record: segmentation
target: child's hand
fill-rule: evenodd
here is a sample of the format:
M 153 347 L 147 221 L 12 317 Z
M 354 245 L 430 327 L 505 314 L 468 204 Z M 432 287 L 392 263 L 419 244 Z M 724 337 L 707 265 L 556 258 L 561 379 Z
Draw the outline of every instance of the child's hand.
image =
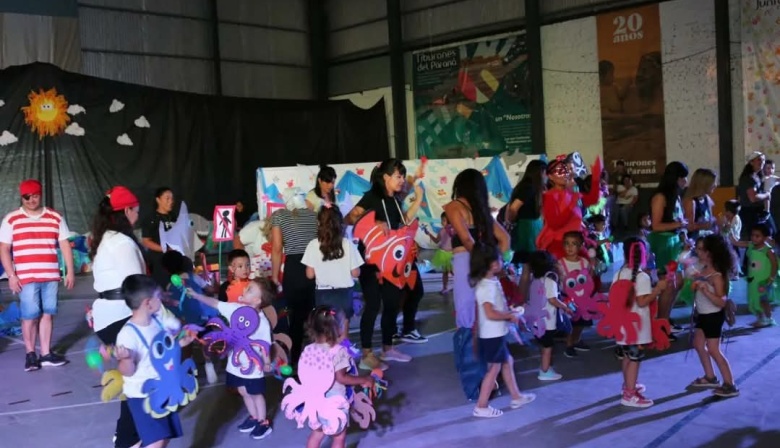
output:
M 375 379 L 371 376 L 367 376 L 363 378 L 363 382 L 361 384 L 362 387 L 367 388 L 372 391 L 373 391 L 375 384 Z
M 193 332 L 185 331 L 184 336 L 179 339 L 179 345 L 183 347 L 188 345 L 194 341 L 195 337 L 192 333 Z
M 132 351 L 122 346 L 116 346 L 114 350 L 114 354 L 117 360 L 129 359 L 132 355 Z

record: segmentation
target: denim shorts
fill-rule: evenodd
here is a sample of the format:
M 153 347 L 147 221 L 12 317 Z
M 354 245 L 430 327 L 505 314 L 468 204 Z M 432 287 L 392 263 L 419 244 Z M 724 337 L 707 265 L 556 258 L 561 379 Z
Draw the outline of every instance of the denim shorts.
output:
M 344 313 L 346 318 L 349 319 L 354 316 L 353 295 L 353 288 L 336 288 L 332 289 L 315 289 L 315 302 L 317 306 L 327 305 L 332 307 L 337 310 L 342 310 Z
M 39 318 L 42 313 L 49 315 L 57 315 L 57 300 L 59 281 L 50 281 L 48 282 L 32 282 L 24 285 L 19 295 L 20 303 L 21 319 L 26 320 L 31 320 Z

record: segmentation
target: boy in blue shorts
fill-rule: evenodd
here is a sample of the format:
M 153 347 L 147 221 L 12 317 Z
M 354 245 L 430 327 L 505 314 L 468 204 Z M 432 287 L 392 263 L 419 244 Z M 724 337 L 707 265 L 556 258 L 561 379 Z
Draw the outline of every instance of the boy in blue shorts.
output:
M 181 437 L 182 433 L 180 420 L 176 410 L 163 417 L 155 418 L 144 410 L 144 402 L 148 395 L 142 392 L 144 383 L 150 379 L 159 379 L 159 375 L 153 366 L 149 350 L 150 344 L 161 331 L 177 331 L 180 326 L 179 321 L 161 305 L 162 292 L 159 286 L 151 277 L 136 274 L 127 277 L 122 284 L 122 292 L 128 306 L 133 314 L 117 336 L 115 355 L 119 362 L 118 368 L 124 379 L 123 391 L 127 398 L 127 402 L 143 447 L 160 448 L 166 447 L 170 439 Z M 192 337 L 186 336 L 178 340 L 179 346 L 186 346 L 192 341 Z M 181 362 L 178 358 L 172 362 Z

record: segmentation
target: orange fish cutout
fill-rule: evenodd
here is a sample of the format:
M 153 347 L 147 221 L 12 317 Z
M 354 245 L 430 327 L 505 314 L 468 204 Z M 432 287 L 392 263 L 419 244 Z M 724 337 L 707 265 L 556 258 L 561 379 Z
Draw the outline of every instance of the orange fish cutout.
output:
M 371 211 L 362 217 L 355 225 L 353 231 L 354 237 L 362 241 L 365 247 L 365 262 L 374 265 L 379 269 L 382 278 L 400 289 L 406 287 L 413 289 L 416 284 L 418 273 L 413 268 L 415 260 L 415 243 L 414 239 L 417 233 L 419 224 L 416 218 L 411 224 L 395 230 L 391 230 L 386 233 L 377 223 L 375 212 Z

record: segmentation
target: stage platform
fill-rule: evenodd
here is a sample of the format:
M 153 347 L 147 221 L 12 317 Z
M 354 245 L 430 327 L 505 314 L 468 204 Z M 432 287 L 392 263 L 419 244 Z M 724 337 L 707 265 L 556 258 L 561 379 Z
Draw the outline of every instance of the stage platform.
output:
M 736 398 L 715 401 L 708 392 L 688 392 L 685 387 L 702 372 L 695 352 L 688 350 L 688 333 L 684 333 L 669 351 L 643 361 L 639 380 L 648 387 L 646 395 L 656 401 L 656 406 L 642 410 L 626 408 L 619 404 L 621 377 L 618 363 L 613 356 L 613 344 L 588 330 L 584 338 L 594 349 L 573 359 L 564 358 L 562 342 L 555 345 L 554 366 L 565 378 L 561 381 L 544 383 L 535 378 L 539 362 L 537 346 L 511 346 L 521 390 L 537 393 L 536 401 L 518 410 L 508 410 L 509 396 L 496 397 L 490 404 L 505 409 L 504 417 L 488 420 L 471 417 L 472 404 L 465 400 L 454 368 L 452 354 L 453 309 L 451 297 L 439 294 L 438 274 L 425 275 L 426 294 L 419 314 L 420 330 L 431 338 L 429 343 L 399 347 L 416 358 L 408 364 L 392 363 L 385 376 L 391 383 L 387 395 L 377 402 L 379 419 L 370 430 L 350 429 L 348 447 L 425 447 L 472 448 L 476 446 L 541 448 L 574 447 L 672 447 L 777 447 L 780 442 L 780 395 L 776 383 L 780 365 L 780 327 L 753 330 L 746 325 L 754 319 L 742 313 L 725 347 L 742 395 Z M 0 338 L 0 425 L 3 429 L 2 447 L 77 446 L 81 448 L 110 447 L 119 407 L 117 402 L 101 403 L 98 373 L 89 369 L 84 360 L 85 343 L 92 334 L 85 321 L 84 311 L 94 298 L 91 276 L 80 276 L 75 290 L 63 293 L 54 333 L 55 349 L 68 355 L 71 364 L 29 373 L 23 371 L 24 349 L 19 338 Z M 280 382 L 270 379 L 269 415 L 273 416 L 273 434 L 263 441 L 254 441 L 235 428 L 246 416 L 239 396 L 227 393 L 223 384 L 207 385 L 201 373 L 201 391 L 196 400 L 181 412 L 185 436 L 172 442 L 169 447 L 219 447 L 244 446 L 303 447 L 309 431 L 299 430 L 279 412 Z M 732 296 L 744 306 L 745 282 L 739 281 Z M 685 321 L 691 310 L 677 307 L 674 316 Z M 3 301 L 12 300 L 5 282 L 1 283 Z M 352 323 L 352 340 L 357 340 L 357 319 Z

